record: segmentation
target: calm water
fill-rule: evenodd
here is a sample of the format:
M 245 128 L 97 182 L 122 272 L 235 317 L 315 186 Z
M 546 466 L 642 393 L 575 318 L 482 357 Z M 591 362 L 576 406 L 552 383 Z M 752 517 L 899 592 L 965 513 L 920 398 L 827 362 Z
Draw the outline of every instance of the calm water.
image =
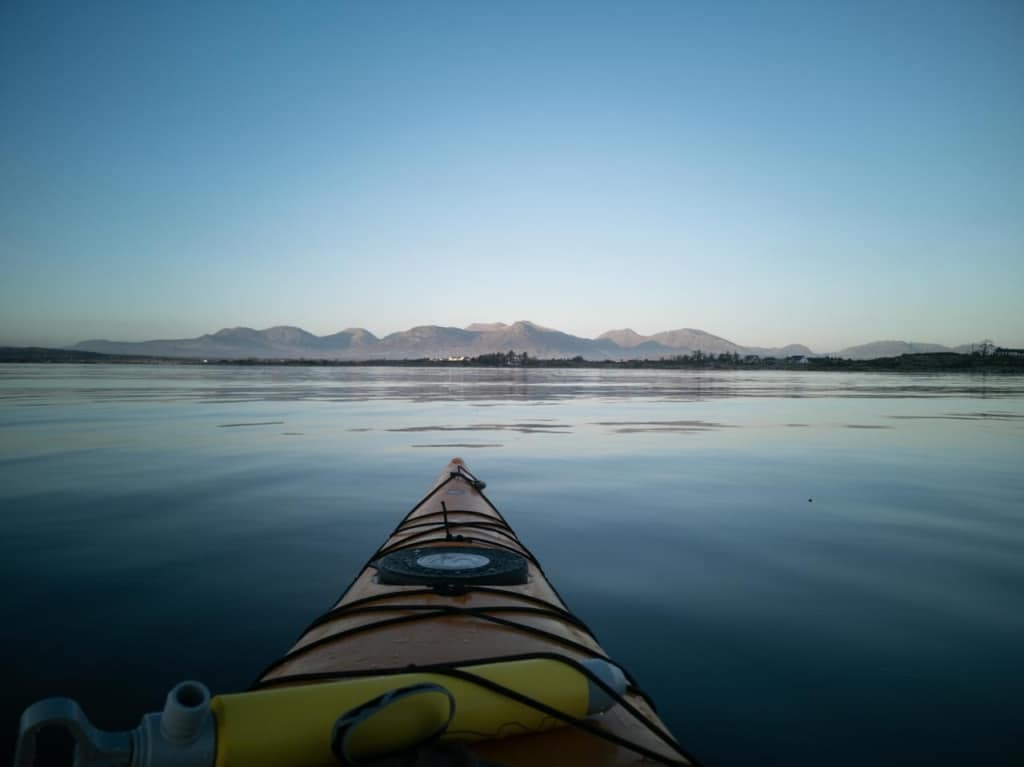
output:
M 204 679 L 215 692 L 242 688 L 338 595 L 360 565 L 453 455 L 463 455 L 570 604 L 657 701 L 664 720 L 707 765 L 1024 764 L 1024 378 L 985 376 L 711 372 L 265 368 L 3 365 L 0 371 L 0 598 L 4 690 L 0 704 L 8 754 L 20 709 L 40 696 L 75 696 L 100 727 L 134 727 L 141 712 L 159 709 L 167 687 L 184 678 Z

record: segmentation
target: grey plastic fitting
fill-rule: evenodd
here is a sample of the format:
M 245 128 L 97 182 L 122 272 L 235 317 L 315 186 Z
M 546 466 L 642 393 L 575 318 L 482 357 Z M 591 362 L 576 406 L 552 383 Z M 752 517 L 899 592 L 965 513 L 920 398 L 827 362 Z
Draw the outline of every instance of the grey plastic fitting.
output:
M 216 726 L 210 707 L 210 692 L 203 684 L 193 681 L 187 681 L 178 684 L 168 693 L 163 711 L 145 715 L 139 727 L 135 731 L 135 746 L 132 756 L 131 767 L 213 767 L 216 755 Z
M 193 681 L 184 681 L 177 685 L 168 693 L 160 719 L 160 732 L 168 741 L 178 744 L 186 744 L 192 742 L 199 736 L 205 718 L 209 716 L 210 704 L 210 692 L 203 684 Z
M 178 684 L 168 693 L 163 712 L 146 714 L 137 728 L 131 731 L 107 732 L 97 729 L 89 720 L 75 701 L 65 698 L 52 698 L 37 702 L 28 708 L 22 716 L 14 767 L 35 767 L 37 754 L 36 737 L 46 728 L 61 727 L 74 741 L 73 767 L 213 767 L 216 754 L 216 725 L 210 707 L 210 693 L 202 683 L 189 681 Z
M 620 696 L 624 695 L 627 689 L 627 681 L 624 673 L 618 666 L 599 658 L 591 658 L 582 661 L 582 665 Z M 588 678 L 588 694 L 589 692 L 587 716 L 605 712 L 615 705 L 616 700 L 603 689 Z

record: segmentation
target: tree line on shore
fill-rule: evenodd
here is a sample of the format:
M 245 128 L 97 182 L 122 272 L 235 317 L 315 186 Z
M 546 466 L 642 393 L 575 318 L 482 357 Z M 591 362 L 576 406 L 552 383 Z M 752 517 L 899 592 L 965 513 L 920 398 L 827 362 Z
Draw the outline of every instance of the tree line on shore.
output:
M 407 359 L 403 360 L 316 360 L 302 359 L 269 361 L 256 359 L 240 360 L 217 360 L 218 364 L 258 365 L 263 364 L 412 367 L 445 367 L 635 369 L 690 369 L 747 370 L 766 369 L 844 371 L 964 371 L 979 370 L 1024 372 L 1024 354 L 1003 354 L 993 351 L 964 354 L 952 352 L 909 354 L 893 357 L 857 360 L 834 357 L 811 357 L 795 356 L 780 358 L 725 352 L 717 355 L 702 352 L 649 359 L 589 360 L 581 356 L 566 358 L 543 358 L 531 356 L 527 353 L 510 350 L 506 352 L 487 353 L 475 357 Z
M 950 352 L 907 354 L 893 357 L 858 360 L 826 356 L 818 357 L 792 356 L 779 358 L 726 352 L 718 354 L 705 353 L 699 350 L 692 353 L 651 359 L 587 360 L 580 356 L 558 359 L 537 358 L 511 350 L 505 353 L 494 353 L 452 362 L 445 360 L 445 364 L 492 367 L 572 367 L 595 368 L 778 369 L 809 370 L 921 370 L 1024 369 L 1024 353 L 998 353 L 1004 351 L 987 348 L 970 354 Z
M 694 369 L 745 370 L 768 369 L 835 371 L 974 371 L 1024 372 L 1024 350 L 996 348 L 986 344 L 970 354 L 947 352 L 908 354 L 892 357 L 858 360 L 830 357 L 793 356 L 780 358 L 726 352 L 714 354 L 695 351 L 691 353 L 650 359 L 588 360 L 581 356 L 566 358 L 541 358 L 513 350 L 484 354 L 474 357 L 427 358 L 396 360 L 272 359 L 194 359 L 124 356 L 56 349 L 0 347 L 0 362 L 105 363 L 136 364 L 202 364 L 235 365 L 436 367 L 644 369 Z

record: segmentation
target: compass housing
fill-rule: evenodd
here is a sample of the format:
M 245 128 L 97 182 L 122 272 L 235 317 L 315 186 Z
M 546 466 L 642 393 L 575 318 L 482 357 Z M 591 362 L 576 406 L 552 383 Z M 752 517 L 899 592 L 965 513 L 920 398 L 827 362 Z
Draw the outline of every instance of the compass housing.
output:
M 517 553 L 503 549 L 466 546 L 432 546 L 404 549 L 390 553 L 376 561 L 379 583 L 390 585 L 427 585 L 431 586 L 445 584 L 520 585 L 528 582 L 528 570 L 526 558 Z

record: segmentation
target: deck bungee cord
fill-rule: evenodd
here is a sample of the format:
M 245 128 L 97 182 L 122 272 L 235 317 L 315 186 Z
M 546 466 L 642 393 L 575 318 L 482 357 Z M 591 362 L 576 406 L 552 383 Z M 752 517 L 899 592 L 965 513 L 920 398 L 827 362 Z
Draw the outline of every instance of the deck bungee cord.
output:
M 425 495 L 394 528 L 329 610 L 309 622 L 288 651 L 261 672 L 248 691 L 214 696 L 199 682 L 183 682 L 171 690 L 161 713 L 148 714 L 134 731 L 108 733 L 96 730 L 73 700 L 49 699 L 30 706 L 23 716 L 15 767 L 34 765 L 36 737 L 55 728 L 71 734 L 75 752 L 67 764 L 136 767 L 324 767 L 341 764 L 505 765 L 527 767 L 551 763 L 609 765 L 651 763 L 700 767 L 659 720 L 653 703 L 627 671 L 608 656 L 589 627 L 568 609 L 536 559 L 483 491 L 485 484 L 455 458 Z

